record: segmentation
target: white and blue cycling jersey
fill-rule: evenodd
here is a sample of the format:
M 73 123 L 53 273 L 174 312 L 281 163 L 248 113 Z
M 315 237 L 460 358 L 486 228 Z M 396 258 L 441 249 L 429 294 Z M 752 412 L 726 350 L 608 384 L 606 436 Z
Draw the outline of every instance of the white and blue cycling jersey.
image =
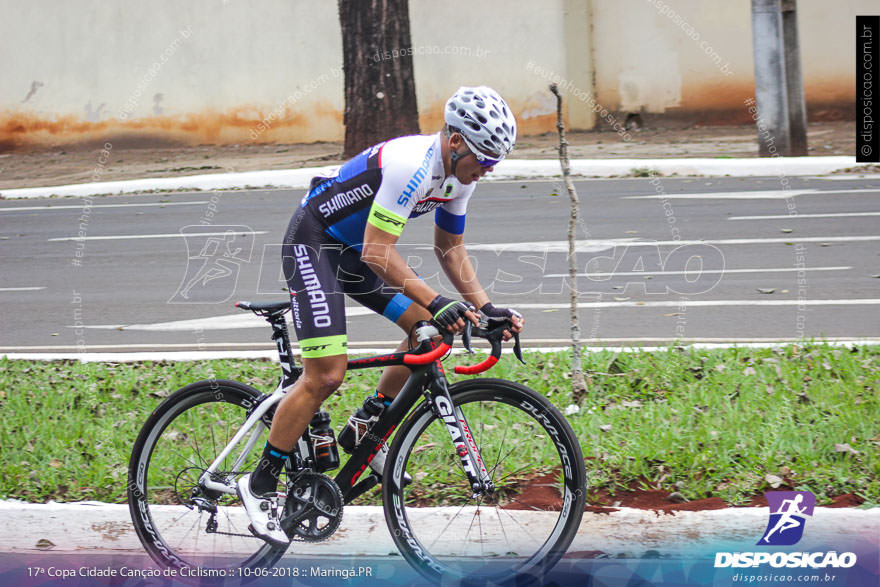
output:
M 311 189 L 301 202 L 322 224 L 326 233 L 337 241 L 361 251 L 366 223 L 399 237 L 407 220 L 435 210 L 435 225 L 452 234 L 464 233 L 467 204 L 476 184 L 463 185 L 453 176 L 446 177 L 441 155 L 441 134 L 427 136 L 419 135 L 401 137 L 378 144 L 365 150 L 344 164 L 334 177 L 313 179 Z

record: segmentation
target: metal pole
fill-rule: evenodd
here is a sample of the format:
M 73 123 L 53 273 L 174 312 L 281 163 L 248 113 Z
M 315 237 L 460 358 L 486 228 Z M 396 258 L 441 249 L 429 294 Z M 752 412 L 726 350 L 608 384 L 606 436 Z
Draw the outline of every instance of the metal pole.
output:
M 788 99 L 789 141 L 789 150 L 785 155 L 792 156 L 808 156 L 807 129 L 807 120 L 801 66 L 797 21 L 796 0 L 782 0 L 782 20 L 786 81 L 786 87 Z
M 782 48 L 783 32 L 780 0 L 752 0 L 753 41 L 755 65 L 755 92 L 758 114 L 758 131 L 759 155 L 764 157 L 786 155 L 789 151 L 789 124 L 788 99 L 785 79 L 785 59 Z

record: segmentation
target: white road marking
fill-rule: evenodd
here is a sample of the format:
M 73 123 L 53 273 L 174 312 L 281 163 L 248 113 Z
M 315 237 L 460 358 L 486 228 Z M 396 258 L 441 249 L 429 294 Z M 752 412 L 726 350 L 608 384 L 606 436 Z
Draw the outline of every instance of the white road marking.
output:
M 811 299 L 805 300 L 789 299 L 779 300 L 706 300 L 630 301 L 584 302 L 578 303 L 578 308 L 625 308 L 634 307 L 643 308 L 680 307 L 684 305 L 688 307 L 757 306 L 816 306 L 839 305 L 871 305 L 880 304 L 880 299 Z M 253 328 L 267 328 L 264 320 L 250 314 L 232 314 L 204 318 L 147 324 L 120 325 L 116 324 L 92 325 L 66 325 L 67 328 L 82 328 L 98 330 L 183 332 Z M 569 309 L 569 303 L 518 303 L 513 305 L 519 310 L 534 309 Z M 346 312 L 348 318 L 362 316 L 376 315 L 370 309 L 362 307 L 347 307 Z
M 833 181 L 838 181 L 842 180 L 846 181 L 861 180 L 869 180 L 880 179 L 880 174 L 869 172 L 867 173 L 836 173 L 833 175 L 802 176 L 812 180 Z
M 95 240 L 115 240 L 140 239 L 169 238 L 191 236 L 224 236 L 229 234 L 236 235 L 254 235 L 265 234 L 269 231 L 228 231 L 226 232 L 202 232 L 186 234 L 180 233 L 157 234 L 147 235 L 125 235 L 103 236 L 71 237 L 66 237 L 52 238 L 48 239 L 49 242 L 72 241 Z
M 539 254 L 546 252 L 568 252 L 568 241 L 541 241 L 506 243 L 469 243 L 464 246 L 468 251 L 517 252 L 532 252 Z M 576 252 L 597 252 L 624 245 L 642 246 L 641 243 L 633 237 L 615 239 L 577 240 L 575 244 Z M 416 250 L 434 250 L 434 246 L 416 246 Z
M 46 289 L 46 286 L 32 286 L 30 287 L 14 287 L 0 288 L 0 292 L 6 292 L 27 291 L 33 291 Z
M 657 194 L 638 196 L 625 196 L 621 199 L 749 199 L 787 199 L 793 197 L 812 195 L 864 194 L 868 195 L 880 193 L 879 189 L 867 189 L 835 190 L 801 189 L 764 191 L 716 192 L 661 194 Z
M 81 328 L 103 330 L 150 331 L 177 331 L 181 332 L 201 330 L 216 330 L 266 327 L 265 320 L 251 313 L 240 312 L 235 314 L 231 314 L 195 319 L 182 320 L 148 324 L 149 323 L 128 325 L 112 324 L 77 326 Z M 351 306 L 346 308 L 346 317 L 351 317 L 371 315 L 378 315 L 371 310 L 362 306 Z
M 192 201 L 190 202 L 138 203 L 116 204 L 95 204 L 87 205 L 83 204 L 79 205 L 58 205 L 36 206 L 9 208 L 0 208 L 0 212 L 13 212 L 22 211 L 45 210 L 73 209 L 80 210 L 86 207 L 90 209 L 95 208 L 118 208 L 123 207 L 174 206 L 191 205 L 206 204 L 210 202 L 206 201 Z
M 805 300 L 791 299 L 769 300 L 680 300 L 656 301 L 582 302 L 577 304 L 577 308 L 618 308 L 635 307 L 656 308 L 685 306 L 689 308 L 695 307 L 750 306 L 801 306 L 854 305 L 875 305 L 880 304 L 880 299 L 809 299 Z M 570 307 L 569 303 L 532 303 L 530 304 L 513 304 L 516 309 L 566 309 Z
M 728 217 L 727 220 L 752 220 L 775 219 L 795 220 L 805 218 L 821 218 L 844 217 L 853 217 L 880 216 L 880 212 L 854 212 L 852 213 L 799 214 L 789 215 L 790 214 L 778 215 L 739 216 Z
M 834 271 L 849 270 L 853 268 L 849 266 L 843 266 L 833 267 L 816 267 L 798 268 L 794 267 L 776 268 L 734 269 L 713 269 L 686 271 L 650 271 L 616 272 L 578 273 L 577 277 L 588 277 L 592 278 L 601 277 L 634 276 L 655 275 L 679 275 L 698 276 L 704 274 L 752 273 L 767 273 L 786 272 L 809 271 Z M 548 274 L 543 277 L 568 277 L 568 273 Z
M 672 240 L 638 241 L 627 239 L 589 240 L 577 240 L 575 244 L 576 252 L 595 252 L 618 246 L 635 247 L 680 246 L 687 245 L 740 245 L 786 243 L 803 242 L 867 242 L 880 240 L 880 236 L 873 235 L 867 236 L 834 236 L 812 237 L 790 235 L 786 237 L 719 239 L 693 240 Z M 471 251 L 516 252 L 528 252 L 533 253 L 537 256 L 548 252 L 568 252 L 568 241 L 543 241 L 504 243 L 466 244 L 466 250 Z

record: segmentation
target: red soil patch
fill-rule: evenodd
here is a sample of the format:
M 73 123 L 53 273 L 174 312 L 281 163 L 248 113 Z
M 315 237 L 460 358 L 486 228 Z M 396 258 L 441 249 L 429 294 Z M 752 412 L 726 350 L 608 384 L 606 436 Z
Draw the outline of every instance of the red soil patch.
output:
M 864 499 L 851 493 L 838 496 L 832 497 L 832 504 L 825 505 L 824 507 L 840 508 L 847 507 L 855 507 L 864 503 Z
M 832 502 L 829 504 L 824 504 L 820 507 L 838 508 L 856 507 L 864 503 L 864 499 L 852 493 L 848 493 L 837 496 L 831 498 Z M 762 494 L 752 498 L 749 503 L 749 507 L 767 507 L 768 503 L 765 496 Z M 793 490 L 789 487 L 780 487 L 779 490 Z
M 561 510 L 562 500 L 557 487 L 559 483 L 559 473 L 551 473 L 546 475 L 536 477 L 522 482 L 520 494 L 511 502 L 503 507 L 503 509 L 516 510 L 529 510 L 535 508 L 543 510 L 557 511 Z
M 701 511 L 721 509 L 729 507 L 722 499 L 714 497 L 680 503 L 670 500 L 670 492 L 655 489 L 651 490 L 636 489 L 625 491 L 618 491 L 612 496 L 605 490 L 599 490 L 592 496 L 591 500 L 594 506 L 607 506 L 627 507 L 646 510 L 652 510 L 664 512 L 685 511 Z
M 586 505 L 584 511 L 586 512 L 600 514 L 608 514 L 617 511 L 619 511 L 618 508 L 601 506 Z
M 703 511 L 723 509 L 731 507 L 719 497 L 712 497 L 680 503 L 670 498 L 670 492 L 659 489 L 640 489 L 637 482 L 629 490 L 618 491 L 613 495 L 603 488 L 589 496 L 585 511 L 593 513 L 606 514 L 616 511 L 620 507 L 625 507 L 669 513 L 680 511 Z M 562 500 L 557 488 L 559 481 L 559 473 L 553 473 L 524 480 L 518 488 L 519 492 L 514 501 L 506 505 L 503 509 L 524 510 L 536 508 L 543 510 L 558 511 L 561 507 Z M 856 507 L 865 501 L 855 494 L 849 493 L 831 498 L 833 503 L 822 506 L 835 508 Z M 767 507 L 767 501 L 763 494 L 752 497 L 749 507 Z M 779 487 L 783 490 L 791 489 L 787 487 Z

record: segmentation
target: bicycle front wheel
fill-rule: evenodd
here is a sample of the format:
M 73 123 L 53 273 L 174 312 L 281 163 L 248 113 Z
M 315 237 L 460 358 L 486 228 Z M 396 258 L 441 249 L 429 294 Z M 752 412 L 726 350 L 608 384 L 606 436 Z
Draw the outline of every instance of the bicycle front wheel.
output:
M 247 444 L 249 434 L 222 463 L 211 479 L 223 485 L 226 491 L 210 490 L 199 486 L 199 479 L 245 422 L 247 413 L 263 397 L 259 391 L 238 382 L 223 380 L 211 380 L 194 383 L 175 392 L 156 408 L 145 424 L 134 446 L 129 466 L 128 495 L 130 512 L 138 536 L 151 557 L 161 565 L 180 569 L 183 576 L 202 577 L 204 582 L 211 583 L 213 578 L 235 577 L 239 567 L 273 566 L 286 549 L 274 547 L 249 533 L 247 516 L 234 491 L 238 477 L 255 469 L 266 437 L 265 428 L 252 451 L 237 468 L 233 465 Z
M 432 581 L 465 579 L 468 583 L 502 583 L 514 579 L 519 585 L 544 576 L 566 551 L 578 529 L 585 505 L 585 469 L 580 447 L 567 421 L 547 399 L 525 386 L 499 379 L 476 379 L 450 385 L 450 395 L 475 443 L 496 488 L 492 494 L 475 497 L 443 419 L 438 419 L 426 403 L 416 408 L 398 431 L 387 460 L 383 486 L 383 501 L 386 520 L 394 540 L 406 560 Z M 403 481 L 407 473 L 413 480 L 408 484 Z

